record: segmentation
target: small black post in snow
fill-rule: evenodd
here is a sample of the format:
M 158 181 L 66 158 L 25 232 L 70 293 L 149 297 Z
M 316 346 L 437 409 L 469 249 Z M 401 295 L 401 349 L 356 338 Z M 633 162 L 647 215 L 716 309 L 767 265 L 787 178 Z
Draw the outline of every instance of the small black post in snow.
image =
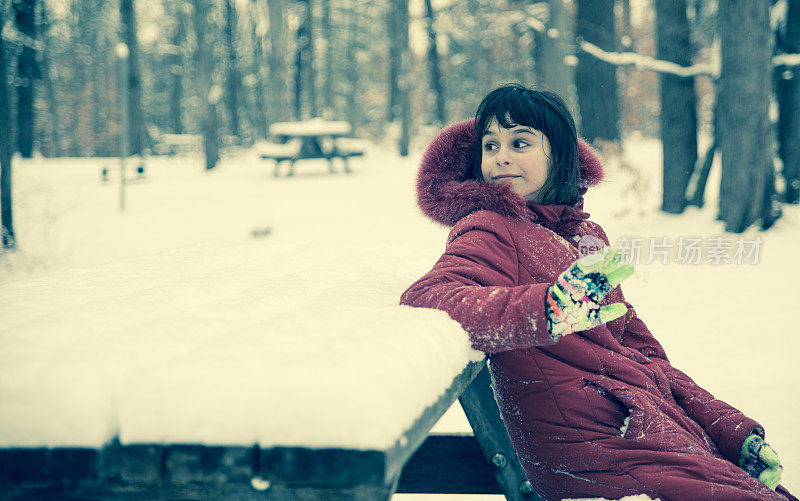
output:
M 125 190 L 126 182 L 125 165 L 128 152 L 129 129 L 128 124 L 127 93 L 128 95 L 128 68 L 127 61 L 129 54 L 128 46 L 125 43 L 121 42 L 116 45 L 115 50 L 117 56 L 119 60 L 120 72 L 119 98 L 120 102 L 120 125 L 119 130 L 120 146 L 120 212 L 125 212 Z

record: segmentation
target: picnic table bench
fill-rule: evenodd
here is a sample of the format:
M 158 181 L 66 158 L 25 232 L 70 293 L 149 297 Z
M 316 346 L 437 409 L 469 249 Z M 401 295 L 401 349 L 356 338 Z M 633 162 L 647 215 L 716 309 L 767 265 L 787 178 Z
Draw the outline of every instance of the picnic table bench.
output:
M 275 160 L 274 176 L 279 176 L 281 163 L 289 162 L 288 176 L 293 176 L 295 163 L 300 160 L 319 159 L 327 159 L 330 173 L 335 173 L 333 162 L 336 158 L 342 161 L 345 172 L 350 173 L 348 158 L 364 156 L 364 144 L 359 140 L 348 137 L 352 129 L 348 122 L 340 121 L 326 121 L 318 118 L 303 122 L 278 122 L 271 125 L 269 129 L 270 135 L 276 139 L 277 143 L 263 142 L 257 145 L 261 159 Z

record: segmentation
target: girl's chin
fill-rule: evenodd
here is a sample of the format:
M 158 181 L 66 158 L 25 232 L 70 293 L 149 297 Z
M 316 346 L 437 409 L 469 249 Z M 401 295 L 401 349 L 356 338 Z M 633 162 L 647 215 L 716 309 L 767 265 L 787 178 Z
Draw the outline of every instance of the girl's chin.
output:
M 539 191 L 537 190 L 538 191 L 528 194 L 520 194 L 526 201 L 534 203 L 540 203 Z

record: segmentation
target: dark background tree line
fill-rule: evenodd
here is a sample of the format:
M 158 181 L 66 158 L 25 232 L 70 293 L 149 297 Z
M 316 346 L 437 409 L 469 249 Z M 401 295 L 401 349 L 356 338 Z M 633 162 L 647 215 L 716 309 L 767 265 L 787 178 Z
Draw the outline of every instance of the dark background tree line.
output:
M 773 64 L 773 55 L 800 52 L 800 0 L 639 0 L 553 0 L 538 2 L 519 0 L 215 0 L 0 0 L 3 37 L 0 49 L 0 188 L 5 246 L 13 246 L 10 176 L 12 151 L 26 158 L 38 152 L 45 156 L 113 156 L 119 153 L 119 135 L 127 131 L 130 154 L 148 153 L 163 133 L 202 133 L 207 168 L 213 168 L 226 145 L 247 145 L 267 136 L 269 123 L 319 116 L 350 121 L 358 135 L 375 140 L 391 137 L 405 156 L 415 138 L 423 140 L 442 124 L 471 116 L 480 98 L 497 83 L 511 81 L 542 85 L 562 94 L 576 113 L 581 134 L 590 141 L 616 141 L 633 132 L 660 137 L 664 146 L 662 211 L 680 214 L 688 205 L 700 205 L 713 154 L 721 154 L 723 167 L 719 214 L 729 231 L 740 232 L 756 222 L 766 229 L 779 217 L 781 203 L 797 203 L 800 190 L 800 94 L 793 62 Z M 714 42 L 720 45 L 721 72 L 691 76 L 613 65 L 580 49 L 582 41 L 608 52 L 637 52 L 686 67 L 712 56 Z M 120 123 L 119 63 L 114 48 L 121 42 L 127 45 L 127 123 Z M 698 154 L 697 134 L 713 131 L 713 147 Z

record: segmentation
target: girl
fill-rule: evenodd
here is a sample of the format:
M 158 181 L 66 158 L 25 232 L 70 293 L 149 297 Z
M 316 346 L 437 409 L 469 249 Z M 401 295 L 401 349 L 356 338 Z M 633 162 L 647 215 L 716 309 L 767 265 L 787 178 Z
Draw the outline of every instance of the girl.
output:
M 496 88 L 480 104 L 475 119 L 449 126 L 432 141 L 423 158 L 418 180 L 418 202 L 423 212 L 435 221 L 452 227 L 444 253 L 432 269 L 401 296 L 401 304 L 445 310 L 466 330 L 474 347 L 489 354 L 496 399 L 515 450 L 531 482 L 545 499 L 598 496 L 614 499 L 640 493 L 665 500 L 797 500 L 778 483 L 782 469 L 775 451 L 763 441 L 763 427 L 734 408 L 717 399 L 671 365 L 661 347 L 616 285 L 632 274 L 633 268 L 619 263 L 602 228 L 582 210 L 584 192 L 602 179 L 602 166 L 590 147 L 577 138 L 574 121 L 560 96 L 513 84 Z M 603 249 L 581 257 L 585 247 Z

